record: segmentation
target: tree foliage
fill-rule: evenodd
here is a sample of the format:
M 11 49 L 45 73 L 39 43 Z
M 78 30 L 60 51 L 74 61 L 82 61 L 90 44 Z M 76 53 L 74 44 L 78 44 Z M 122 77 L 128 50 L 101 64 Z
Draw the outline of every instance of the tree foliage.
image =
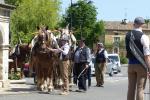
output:
M 145 19 L 145 24 L 147 25 L 147 29 L 149 27 L 150 19 Z
M 11 21 L 10 19 L 11 25 L 10 29 L 11 27 L 12 38 L 12 42 L 15 43 L 19 40 L 17 38 L 19 34 L 19 36 L 23 42 L 30 42 L 28 41 L 32 38 L 32 34 L 31 33 L 35 32 L 37 26 L 42 25 L 49 26 L 49 28 L 54 28 L 56 25 L 59 19 L 60 1 L 58 0 L 22 0 L 22 1 L 13 12 L 11 16 Z M 27 37 L 29 38 L 26 38 Z
M 66 14 L 62 17 L 64 17 L 64 21 L 63 25 L 67 25 L 66 24 L 70 23 L 72 17 L 72 27 L 75 31 L 76 34 L 74 34 L 78 37 L 82 36 L 81 35 L 86 38 L 87 38 L 92 31 L 92 27 L 93 28 L 96 21 L 97 12 L 95 7 L 92 3 L 85 0 L 80 0 L 76 3 L 72 4 L 72 6 L 71 6 L 67 9 Z
M 92 33 L 90 37 L 91 37 L 92 41 L 96 42 L 99 41 L 99 37 L 105 34 L 105 30 L 104 23 L 101 19 L 101 21 L 97 21 L 94 26 Z
M 17 6 L 24 0 L 4 0 L 6 4 L 15 5 L 13 6 Z
M 98 41 L 95 41 L 99 39 L 94 40 L 96 39 L 95 38 L 99 37 L 100 35 L 104 33 L 104 25 L 103 21 L 98 21 L 98 23 L 96 18 L 97 14 L 96 8 L 93 4 L 92 1 L 82 0 L 78 0 L 78 2 L 77 3 L 73 3 L 67 10 L 65 14 L 64 16 L 63 14 L 63 17 L 61 25 L 64 26 L 68 24 L 69 23 L 71 27 L 71 17 L 72 19 L 72 28 L 74 32 L 77 39 L 79 39 L 81 37 L 85 37 L 86 39 L 87 44 L 92 47 L 93 43 Z

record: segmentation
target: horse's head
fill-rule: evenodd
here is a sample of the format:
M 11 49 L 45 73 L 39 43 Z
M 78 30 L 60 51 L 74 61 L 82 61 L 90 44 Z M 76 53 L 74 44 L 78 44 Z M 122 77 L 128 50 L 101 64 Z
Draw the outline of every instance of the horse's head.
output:
M 30 49 L 29 44 L 25 43 L 23 44 L 19 44 L 14 47 L 13 50 L 10 51 L 9 56 L 11 59 L 15 59 L 18 58 L 18 61 L 24 61 L 29 59 L 31 48 Z
M 25 43 L 24 44 L 20 44 L 19 46 L 21 54 L 22 52 L 26 55 L 30 55 L 31 47 L 30 48 L 29 44 Z
M 47 51 L 48 41 L 48 34 L 46 32 L 42 31 L 40 33 L 39 31 L 38 38 L 39 50 L 44 52 Z

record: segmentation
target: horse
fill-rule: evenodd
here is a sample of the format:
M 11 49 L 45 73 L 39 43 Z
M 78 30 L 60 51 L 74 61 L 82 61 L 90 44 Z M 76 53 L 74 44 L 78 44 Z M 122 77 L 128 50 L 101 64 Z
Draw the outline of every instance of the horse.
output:
M 61 41 L 62 38 L 67 36 L 69 38 L 70 52 L 69 50 L 70 60 L 70 64 L 68 69 L 69 73 L 69 83 L 72 84 L 72 76 L 73 64 L 72 57 L 71 57 L 76 48 L 76 39 L 72 31 L 71 32 L 67 26 L 66 28 L 58 31 L 60 33 L 58 34 L 57 34 L 56 38 L 58 43 L 60 47 L 62 46 Z M 55 67 L 58 72 L 59 73 L 54 73 L 56 74 L 55 77 L 56 75 L 56 80 L 59 80 L 57 82 L 58 86 L 61 86 L 62 82 L 61 84 L 61 81 L 59 81 L 61 77 L 59 69 L 60 70 L 59 66 L 60 68 L 59 64 L 57 62 L 58 65 L 54 65 L 57 67 Z
M 21 70 L 21 77 L 22 79 L 24 75 L 23 72 L 24 65 L 28 60 L 30 55 L 30 51 L 31 47 L 30 49 L 29 44 L 25 43 L 23 44 L 19 44 L 14 47 L 12 51 L 10 48 L 9 59 L 12 59 L 12 62 L 9 62 L 9 74 L 12 74 L 12 69 L 14 69 L 14 73 L 17 73 L 17 68 L 20 68 Z
M 50 92 L 53 90 L 53 65 L 56 57 L 54 53 L 49 50 L 49 48 L 54 48 L 55 46 L 56 45 L 52 43 L 54 43 L 50 36 L 51 35 L 46 32 L 42 30 L 41 30 L 37 36 L 37 41 L 34 46 L 32 51 L 32 55 L 31 53 L 33 59 L 35 60 L 33 61 L 34 63 L 35 72 L 37 77 L 37 89 L 42 91 L 47 90 Z M 34 61 L 37 61 L 35 62 Z

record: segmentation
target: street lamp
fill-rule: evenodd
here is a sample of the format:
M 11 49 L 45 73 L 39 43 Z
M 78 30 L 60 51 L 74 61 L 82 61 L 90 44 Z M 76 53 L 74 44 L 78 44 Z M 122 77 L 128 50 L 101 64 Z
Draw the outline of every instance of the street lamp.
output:
M 72 11 L 71 11 L 70 20 L 70 30 L 72 30 Z M 70 0 L 71 2 L 71 10 L 72 10 L 72 0 Z

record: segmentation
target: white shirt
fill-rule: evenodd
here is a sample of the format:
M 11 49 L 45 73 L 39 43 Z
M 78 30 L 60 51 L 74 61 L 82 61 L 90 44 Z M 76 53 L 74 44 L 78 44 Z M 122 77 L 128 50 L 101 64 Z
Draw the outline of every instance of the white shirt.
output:
M 143 34 L 141 38 L 141 43 L 143 46 L 143 51 L 144 55 L 150 55 L 150 49 L 149 45 L 150 47 L 149 37 L 147 35 Z M 142 29 L 138 28 L 134 29 L 134 30 L 142 32 Z
M 65 55 L 67 55 L 69 53 L 70 47 L 67 42 L 66 44 L 64 44 L 61 48 L 55 49 L 52 50 L 56 53 L 60 53 L 61 52 L 60 56 L 60 60 L 62 60 L 62 54 Z
M 108 58 L 108 54 L 106 50 L 103 49 L 105 48 L 103 48 L 98 52 L 100 53 L 104 50 L 104 57 L 107 58 Z

